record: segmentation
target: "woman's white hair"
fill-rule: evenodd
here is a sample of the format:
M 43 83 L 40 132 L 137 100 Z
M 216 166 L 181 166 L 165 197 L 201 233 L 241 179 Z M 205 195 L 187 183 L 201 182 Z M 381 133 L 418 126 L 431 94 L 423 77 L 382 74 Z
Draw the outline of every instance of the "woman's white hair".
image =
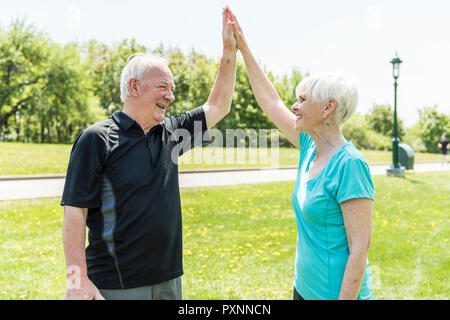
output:
M 299 97 L 301 91 L 306 91 L 306 97 L 311 99 L 320 103 L 325 103 L 330 99 L 336 100 L 337 104 L 335 112 L 335 119 L 337 124 L 341 125 L 351 117 L 356 110 L 358 99 L 358 92 L 354 81 L 344 75 L 331 73 L 325 73 L 305 77 L 297 86 L 295 92 L 297 97 Z
M 120 97 L 123 103 L 130 94 L 128 87 L 128 83 L 131 78 L 134 78 L 140 81 L 142 85 L 146 85 L 143 81 L 144 75 L 147 70 L 152 67 L 158 65 L 162 64 L 168 66 L 169 62 L 163 57 L 151 54 L 137 53 L 132 55 L 127 59 L 127 63 L 122 71 L 120 85 Z

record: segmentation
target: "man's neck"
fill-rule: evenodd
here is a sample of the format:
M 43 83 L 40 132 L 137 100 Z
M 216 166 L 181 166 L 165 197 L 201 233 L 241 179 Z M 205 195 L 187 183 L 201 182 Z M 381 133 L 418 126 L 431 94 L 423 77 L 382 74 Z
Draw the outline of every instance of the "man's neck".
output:
M 144 112 L 147 111 L 143 108 L 138 107 L 130 105 L 125 103 L 123 107 L 122 112 L 124 113 L 139 124 L 145 134 L 147 134 L 151 129 L 152 128 L 158 124 L 155 120 L 150 117 L 150 113 L 148 112 Z

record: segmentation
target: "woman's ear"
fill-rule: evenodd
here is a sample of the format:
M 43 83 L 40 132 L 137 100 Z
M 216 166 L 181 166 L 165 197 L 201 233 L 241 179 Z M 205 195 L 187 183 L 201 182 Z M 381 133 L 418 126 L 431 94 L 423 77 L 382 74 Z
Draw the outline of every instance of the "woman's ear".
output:
M 324 121 L 326 126 L 330 126 L 331 122 L 329 121 L 331 116 L 335 110 L 337 106 L 337 103 L 335 99 L 329 99 L 329 100 L 325 105 L 324 107 L 323 120 Z
M 332 114 L 335 110 L 337 106 L 337 103 L 335 99 L 331 98 L 327 103 L 325 107 L 325 109 L 324 116 L 327 117 Z

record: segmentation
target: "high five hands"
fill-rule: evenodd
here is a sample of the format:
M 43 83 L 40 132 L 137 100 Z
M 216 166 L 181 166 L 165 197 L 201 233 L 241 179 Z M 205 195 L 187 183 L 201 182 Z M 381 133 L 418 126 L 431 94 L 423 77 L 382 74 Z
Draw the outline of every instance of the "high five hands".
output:
M 227 7 L 223 9 L 222 14 L 223 26 L 222 33 L 223 45 L 223 49 L 226 51 L 230 50 L 231 51 L 237 51 L 236 40 L 233 33 L 233 24 L 231 20 L 226 11 Z
M 226 6 L 223 11 L 223 15 L 226 20 L 227 25 L 232 27 L 233 34 L 235 39 L 235 42 L 237 47 L 241 52 L 246 49 L 247 45 L 245 38 L 243 34 L 242 29 L 238 22 L 236 17 L 233 13 L 229 8 L 230 7 Z M 224 23 L 225 25 L 225 21 L 224 19 Z

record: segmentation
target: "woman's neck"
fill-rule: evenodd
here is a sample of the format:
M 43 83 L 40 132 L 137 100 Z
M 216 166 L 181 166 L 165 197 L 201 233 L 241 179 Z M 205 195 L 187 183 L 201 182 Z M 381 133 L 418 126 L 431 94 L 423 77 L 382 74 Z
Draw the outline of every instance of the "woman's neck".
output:
M 339 127 L 337 126 L 332 126 L 328 127 L 321 127 L 317 129 L 310 133 L 310 134 L 313 139 L 315 144 L 316 154 L 316 161 L 329 158 L 346 143 L 346 141 Z

